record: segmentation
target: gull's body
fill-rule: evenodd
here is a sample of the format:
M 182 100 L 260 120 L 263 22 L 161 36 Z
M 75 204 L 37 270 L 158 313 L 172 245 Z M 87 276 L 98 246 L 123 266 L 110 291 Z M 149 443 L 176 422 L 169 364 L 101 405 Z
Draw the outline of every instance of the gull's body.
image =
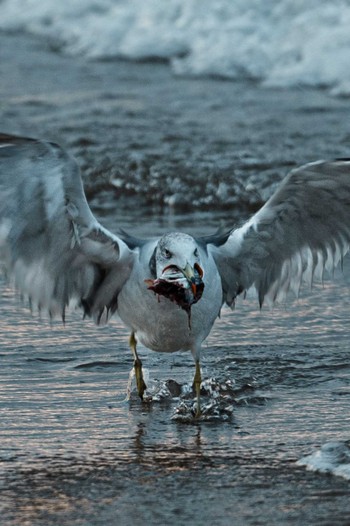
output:
M 103 227 L 94 217 L 87 203 L 76 162 L 58 146 L 52 143 L 0 134 L 0 262 L 13 283 L 29 301 L 32 309 L 48 312 L 51 317 L 59 315 L 64 319 L 67 308 L 73 301 L 98 323 L 107 321 L 116 312 L 131 331 L 130 343 L 134 354 L 137 384 L 141 397 L 144 390 L 141 365 L 136 350 L 136 341 L 140 340 L 146 347 L 159 352 L 191 351 L 196 363 L 195 385 L 198 399 L 200 387 L 200 354 L 202 342 L 208 336 L 223 303 L 232 306 L 237 295 L 252 288 L 257 291 L 260 303 L 285 300 L 290 289 L 297 295 L 303 283 L 311 284 L 314 278 L 322 278 L 324 269 L 332 270 L 349 250 L 350 234 L 350 162 L 346 160 L 311 163 L 291 172 L 266 204 L 244 225 L 227 233 L 197 239 L 184 233 L 170 233 L 158 238 L 141 241 L 124 234 L 114 235 Z M 176 289 L 175 296 L 156 294 L 151 290 L 161 291 L 164 283 Z M 184 294 L 179 300 L 178 289 Z
M 187 313 L 163 296 L 159 296 L 150 291 L 146 293 L 145 278 L 150 276 L 149 262 L 156 247 L 157 241 L 148 243 L 140 248 L 139 259 L 139 264 L 134 266 L 131 272 L 130 277 L 119 294 L 118 305 L 118 314 L 124 323 L 136 334 L 139 341 L 148 348 L 160 352 L 172 352 L 184 350 L 190 350 L 194 356 L 200 352 L 200 346 L 208 335 L 214 322 L 218 315 L 222 304 L 221 280 L 211 255 L 206 255 L 204 250 L 200 249 L 200 257 L 205 278 L 210 285 L 205 287 L 202 298 L 191 308 L 191 324 L 190 328 Z M 189 237 L 184 234 L 184 240 Z M 176 327 L 176 337 L 173 336 Z M 185 267 L 186 261 L 181 265 Z M 178 239 L 183 240 L 182 235 Z

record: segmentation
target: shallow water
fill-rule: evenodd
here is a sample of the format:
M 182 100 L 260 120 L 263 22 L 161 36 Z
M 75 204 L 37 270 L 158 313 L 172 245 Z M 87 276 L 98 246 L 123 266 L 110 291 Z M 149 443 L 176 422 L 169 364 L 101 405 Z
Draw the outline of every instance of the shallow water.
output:
M 334 284 L 315 289 L 313 295 L 281 308 L 258 310 L 255 301 L 242 301 L 235 311 L 224 310 L 207 341 L 203 354 L 203 373 L 206 378 L 214 377 L 216 382 L 232 381 L 235 399 L 232 418 L 227 421 L 180 423 L 172 419 L 179 402 L 178 398 L 142 404 L 134 394 L 126 401 L 126 390 L 132 362 L 125 329 L 116 319 L 106 328 L 96 328 L 73 313 L 66 327 L 35 320 L 4 285 L 2 299 L 0 349 L 2 366 L 0 375 L 1 411 L 0 477 L 2 525 L 30 524 L 43 525 L 59 524 L 160 524 L 173 519 L 179 524 L 200 524 L 204 521 L 217 524 L 347 524 L 350 517 L 350 483 L 343 478 L 312 473 L 295 462 L 330 441 L 346 442 L 350 432 L 350 355 L 348 319 L 350 269 L 348 264 L 344 276 L 338 275 Z M 160 355 L 143 349 L 141 354 L 151 382 L 173 380 L 182 385 L 191 383 L 194 369 L 190 354 Z M 155 220 L 150 227 L 156 231 L 163 227 Z
M 218 211 L 229 225 L 243 214 L 247 217 L 264 203 L 278 183 L 291 168 L 321 158 L 347 157 L 350 133 L 350 106 L 347 99 L 334 99 L 321 90 L 298 88 L 292 90 L 264 89 L 251 82 L 227 82 L 209 78 L 197 79 L 173 77 L 166 65 L 157 63 L 101 62 L 87 62 L 80 57 L 70 58 L 48 51 L 46 43 L 17 33 L 5 34 L 0 31 L 0 107 L 1 129 L 6 132 L 53 140 L 65 147 L 77 158 L 90 197 L 96 195 L 96 189 L 106 188 L 109 195 L 115 195 L 119 201 L 100 200 L 100 208 L 119 209 L 123 204 L 127 214 L 140 207 L 152 213 L 162 214 L 174 211 Z
M 31 318 L 28 311 L 2 282 L 0 318 L 0 439 L 0 524 L 46 526 L 68 524 L 90 525 L 190 524 L 245 525 L 347 525 L 350 520 L 350 485 L 346 478 L 310 471 L 296 462 L 333 440 L 345 443 L 350 434 L 350 349 L 349 340 L 350 266 L 347 262 L 343 274 L 337 272 L 334 285 L 315 286 L 310 296 L 305 290 L 298 301 L 278 308 L 259 311 L 254 300 L 239 301 L 235 312 L 224 309 L 203 349 L 203 374 L 217 384 L 232 381 L 234 398 L 232 419 L 211 422 L 176 423 L 172 418 L 181 401 L 177 398 L 142 404 L 133 394 L 129 402 L 125 400 L 131 362 L 127 331 L 116 319 L 107 327 L 99 329 L 76 313 L 69 317 L 66 327 Z M 141 237 L 179 228 L 198 234 L 214 230 L 221 221 L 230 226 L 266 197 L 289 166 L 320 157 L 348 156 L 349 106 L 345 100 L 330 100 L 322 91 L 265 91 L 251 84 L 236 84 L 210 80 L 173 79 L 168 70 L 159 64 L 89 63 L 55 55 L 42 48 L 42 43 L 17 34 L 0 36 L 2 101 L 0 107 L 2 130 L 58 140 L 77 155 L 86 181 L 94 183 L 109 174 L 111 163 L 120 174 L 122 202 L 112 198 L 112 193 L 91 191 L 93 209 L 112 230 L 122 227 Z M 142 349 L 140 353 L 151 382 L 173 380 L 181 385 L 190 385 L 195 371 L 190 354 L 161 355 Z M 229 201 L 215 202 L 209 214 L 196 200 L 201 190 L 205 197 L 215 190 L 206 181 L 220 181 L 221 175 L 234 185 L 237 177 L 236 204 L 227 212 Z M 165 208 L 167 174 L 180 173 L 180 185 L 197 210 L 180 213 L 176 207 Z M 242 182 L 258 189 L 259 197 L 251 202 Z

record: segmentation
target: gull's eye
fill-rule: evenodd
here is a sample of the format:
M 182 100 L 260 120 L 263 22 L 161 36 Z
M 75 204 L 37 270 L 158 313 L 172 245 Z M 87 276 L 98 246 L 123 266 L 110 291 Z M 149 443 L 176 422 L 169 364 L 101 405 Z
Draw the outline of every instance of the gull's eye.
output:
M 199 255 L 197 247 L 194 251 L 194 256 L 196 257 L 200 256 Z
M 164 249 L 164 255 L 166 259 L 170 259 L 172 257 L 172 253 L 167 249 Z

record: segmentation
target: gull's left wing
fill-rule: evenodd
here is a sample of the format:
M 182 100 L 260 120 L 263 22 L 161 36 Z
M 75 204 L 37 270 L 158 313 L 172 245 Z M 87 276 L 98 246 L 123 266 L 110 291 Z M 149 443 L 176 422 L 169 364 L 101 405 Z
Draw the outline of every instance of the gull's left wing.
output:
M 290 172 L 266 204 L 244 225 L 231 233 L 221 246 L 208 242 L 208 249 L 214 257 L 222 279 L 223 301 L 232 306 L 237 295 L 254 287 L 258 293 L 260 305 L 266 300 L 270 303 L 284 301 L 290 289 L 297 295 L 303 282 L 311 285 L 313 278 L 322 279 L 324 269 L 331 271 L 349 250 L 350 236 L 350 160 L 339 160 L 331 162 L 320 161 L 308 164 Z
M 119 237 L 114 235 L 100 225 L 93 215 L 86 200 L 78 167 L 75 161 L 57 145 L 53 143 L 0 134 L 0 262 L 9 278 L 13 281 L 24 297 L 28 297 L 32 308 L 47 312 L 51 317 L 59 315 L 64 320 L 66 307 L 73 301 L 83 308 L 86 314 L 92 315 L 97 323 L 108 318 L 117 308 L 118 295 L 132 268 L 135 255 Z

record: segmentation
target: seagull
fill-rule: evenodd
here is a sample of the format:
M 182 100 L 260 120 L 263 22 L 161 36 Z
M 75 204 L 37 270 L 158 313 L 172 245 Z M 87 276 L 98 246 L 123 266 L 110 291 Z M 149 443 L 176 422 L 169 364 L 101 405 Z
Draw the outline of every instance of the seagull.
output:
M 0 261 L 8 278 L 28 301 L 33 311 L 45 312 L 52 318 L 61 317 L 64 323 L 67 308 L 73 304 L 98 324 L 107 322 L 113 314 L 118 315 L 130 331 L 130 341 L 138 395 L 143 398 L 146 388 L 137 347 L 138 342 L 157 352 L 191 351 L 195 364 L 194 386 L 196 397 L 196 416 L 200 417 L 201 348 L 224 304 L 233 307 L 237 296 L 253 289 L 257 292 L 259 304 L 285 301 L 290 290 L 297 296 L 302 283 L 311 285 L 314 279 L 322 279 L 324 270 L 332 271 L 349 250 L 350 234 L 350 160 L 319 161 L 307 164 L 290 172 L 264 206 L 240 227 L 198 238 L 181 232 L 171 232 L 158 237 L 140 240 L 121 230 L 115 235 L 100 224 L 94 216 L 87 202 L 78 166 L 73 157 L 58 145 L 47 141 L 0 134 Z

